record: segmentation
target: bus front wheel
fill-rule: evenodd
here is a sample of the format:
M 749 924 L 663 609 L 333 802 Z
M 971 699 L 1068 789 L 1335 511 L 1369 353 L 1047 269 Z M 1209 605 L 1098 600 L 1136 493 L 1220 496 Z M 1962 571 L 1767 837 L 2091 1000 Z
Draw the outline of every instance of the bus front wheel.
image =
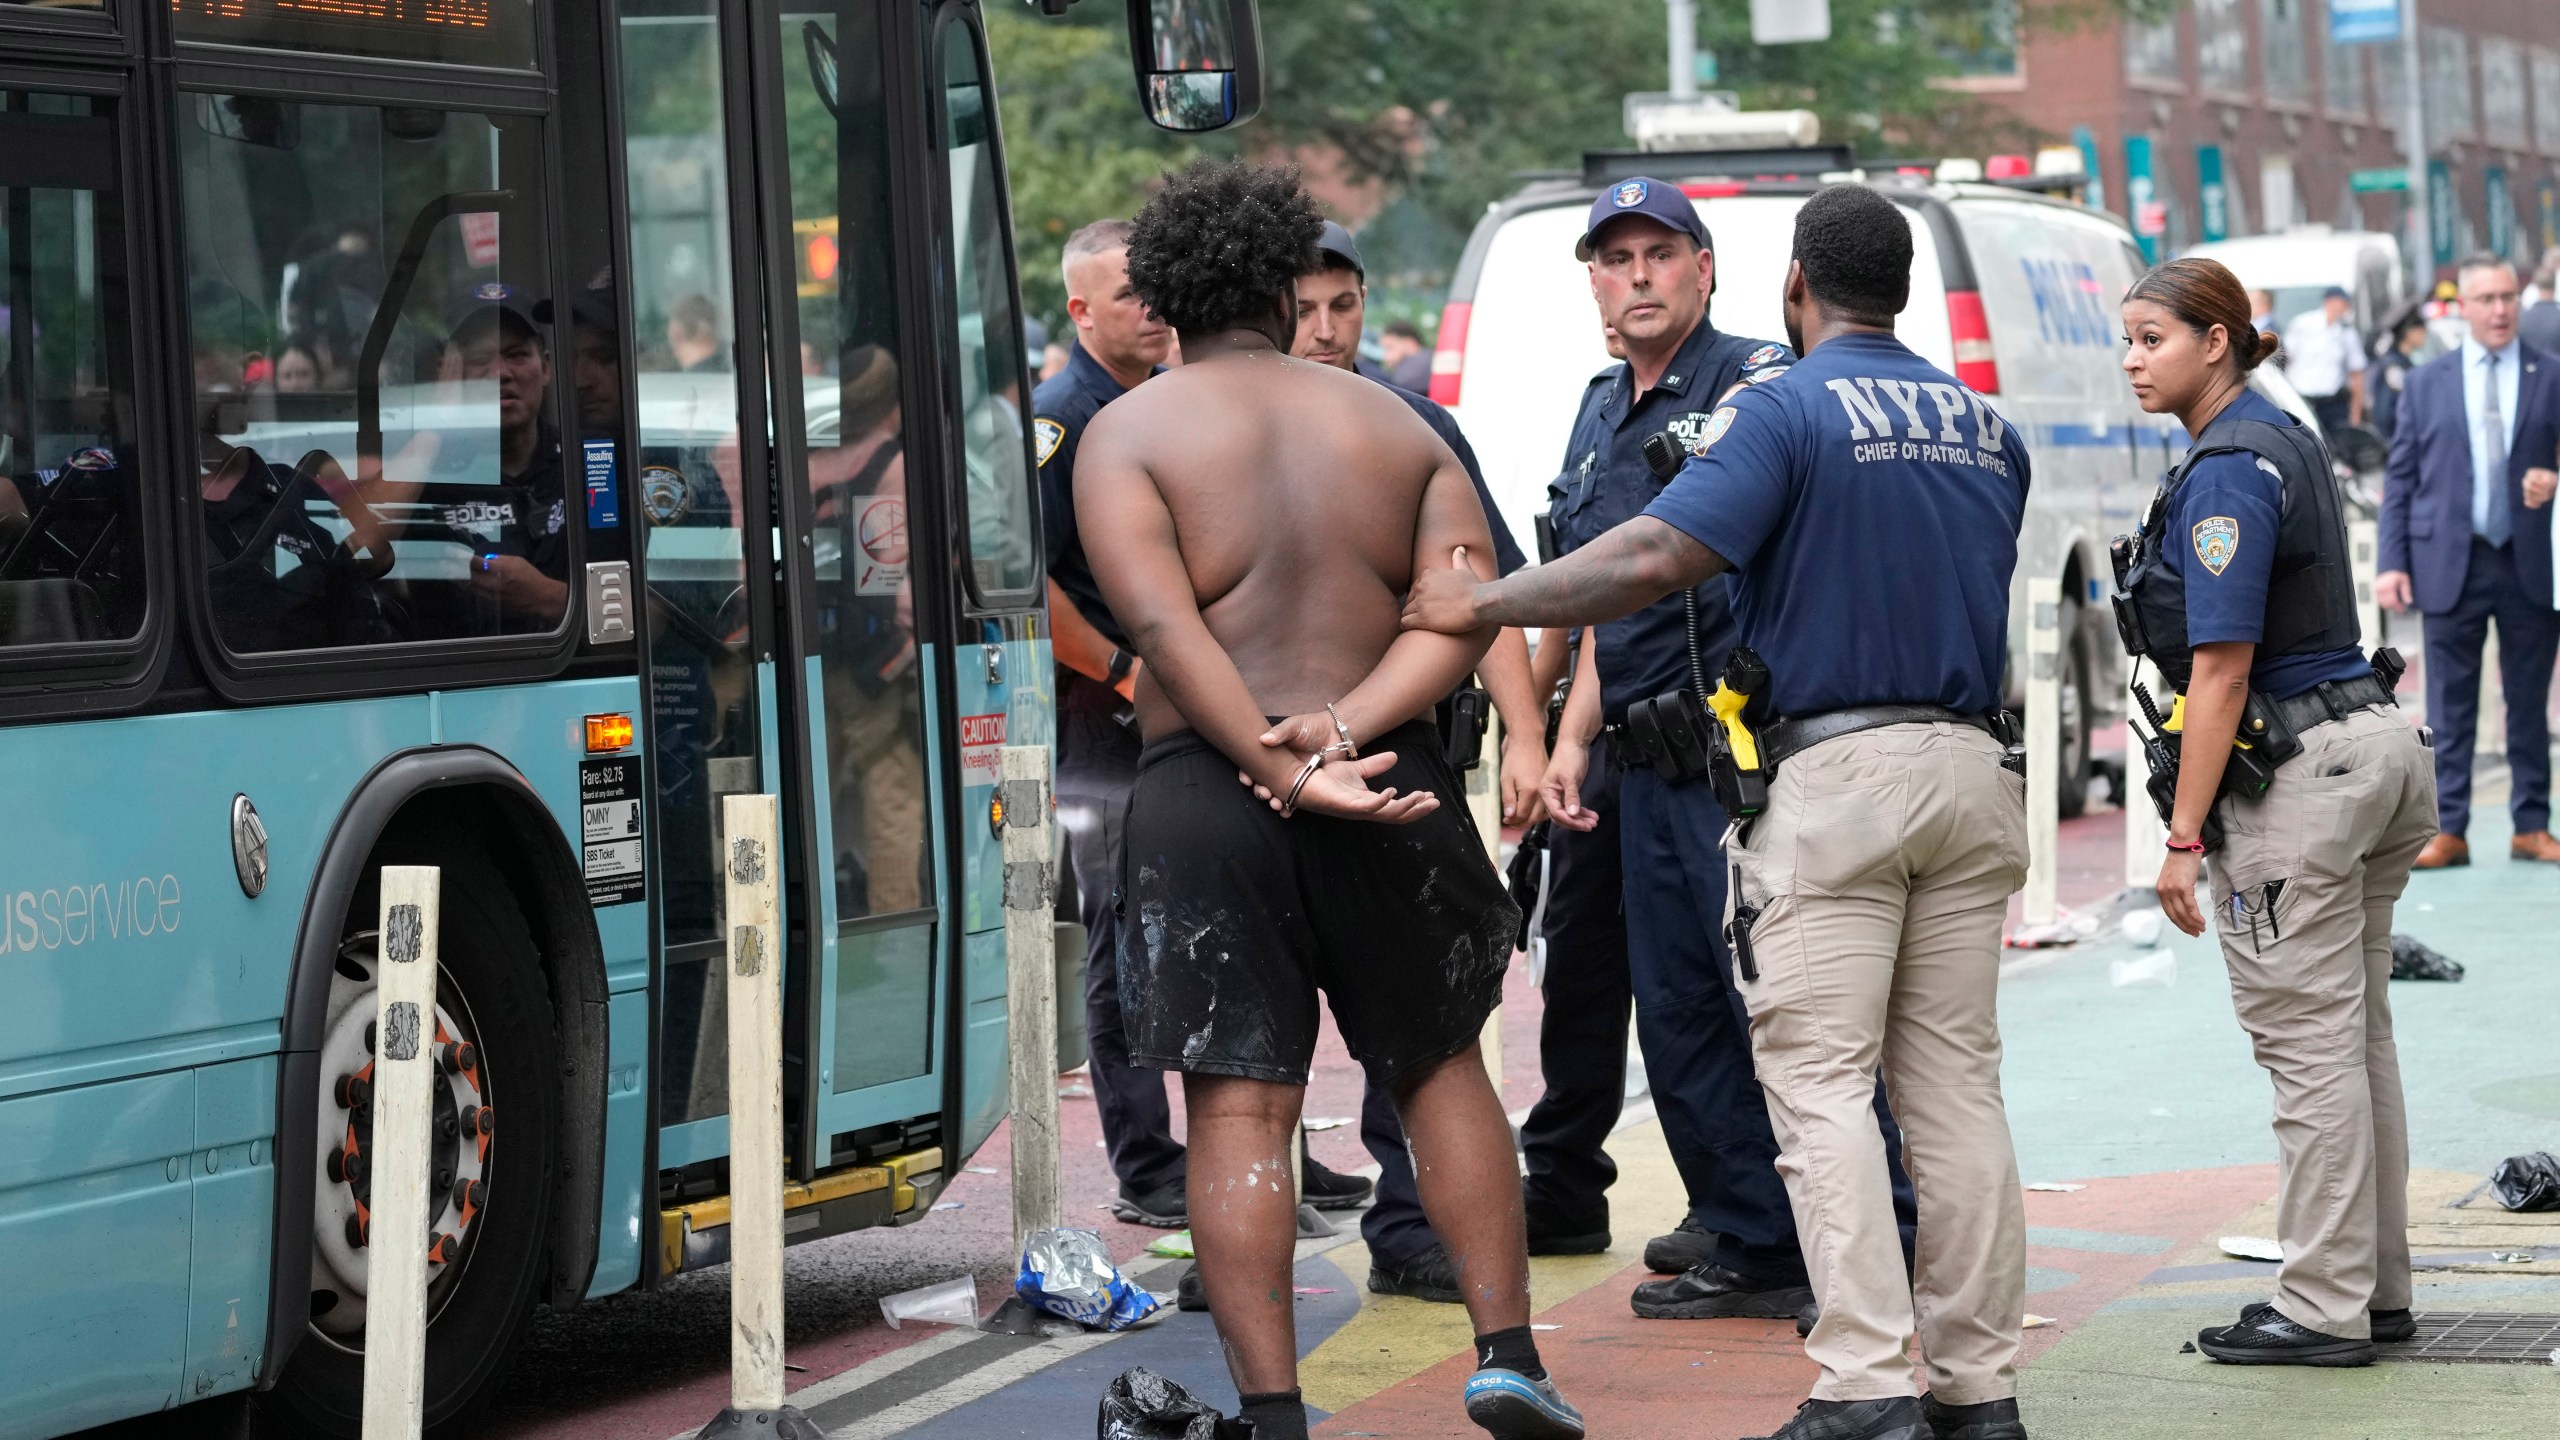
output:
M 527 1326 L 539 1289 L 552 1215 L 559 1046 L 539 954 L 508 888 L 487 863 L 461 847 L 394 842 L 384 844 L 369 875 L 381 864 L 433 864 L 442 867 L 436 1073 L 430 1138 L 429 1227 L 441 1240 L 430 1260 L 425 1395 L 427 1434 L 435 1440 L 462 1436 L 496 1391 Z M 361 1434 L 372 1138 L 369 1102 L 378 890 L 370 877 L 356 898 L 334 970 L 320 1071 L 318 1173 L 303 1180 L 315 1193 L 309 1328 L 261 1408 L 262 1418 L 284 1434 L 316 1440 L 351 1440 Z

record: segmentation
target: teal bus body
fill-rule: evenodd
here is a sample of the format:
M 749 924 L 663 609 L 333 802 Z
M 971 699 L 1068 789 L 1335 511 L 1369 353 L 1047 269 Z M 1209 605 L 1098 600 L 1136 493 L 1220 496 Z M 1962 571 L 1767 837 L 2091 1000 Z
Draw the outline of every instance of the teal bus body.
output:
M 356 1435 L 369 1212 L 373 878 L 385 863 L 443 870 L 435 1133 L 427 1413 L 430 1440 L 470 1435 L 536 1305 L 564 1308 L 728 1257 L 719 800 L 747 791 L 781 798 L 788 1239 L 918 1221 L 1008 1109 L 1004 857 L 992 810 L 1004 748 L 1051 745 L 1054 703 L 1012 235 L 977 0 L 499 0 L 485 34 L 315 18 L 266 1 L 132 5 L 0 6 L 0 1291 L 0 1440 L 32 1440 L 254 1390 L 263 1434 Z M 688 358 L 676 332 L 709 314 L 716 355 Z

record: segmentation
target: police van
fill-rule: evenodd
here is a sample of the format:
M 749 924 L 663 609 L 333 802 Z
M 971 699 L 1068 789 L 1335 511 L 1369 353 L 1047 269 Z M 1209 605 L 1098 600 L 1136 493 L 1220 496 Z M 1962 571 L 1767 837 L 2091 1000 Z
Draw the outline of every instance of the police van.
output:
M 1528 552 L 1587 379 L 1613 363 L 1606 352 L 1585 266 L 1572 255 L 1592 198 L 1605 186 L 1639 173 L 1680 184 L 1710 229 L 1717 253 L 1710 321 L 1726 333 L 1783 340 L 1781 300 L 1797 207 L 1826 181 L 1864 179 L 1899 204 L 1912 228 L 1915 252 L 1910 301 L 1896 328 L 1905 344 L 1993 402 L 2027 436 L 2035 466 L 2016 570 L 2022 590 L 2012 608 L 2011 654 L 2023 656 L 2029 599 L 2059 604 L 2065 639 L 2061 695 L 2062 774 L 2088 776 L 2092 730 L 2120 716 L 2126 665 L 2106 614 L 2108 538 L 2132 530 L 2160 475 L 2185 450 L 2185 435 L 2171 417 L 2144 415 L 2122 377 L 2118 300 L 2147 267 L 2130 231 L 2117 217 L 2016 185 L 1936 180 L 1932 172 L 1859 172 L 1844 147 L 1813 146 L 1799 151 L 1591 154 L 1580 174 L 1538 178 L 1487 211 L 1471 237 L 1453 281 L 1434 353 L 1432 397 L 1452 410 L 1477 453 L 1504 518 Z M 2254 382 L 2287 411 L 2312 424 L 2309 407 L 2269 367 Z M 2067 817 L 2085 808 L 2086 785 L 2064 784 L 2060 808 Z M 2027 577 L 2055 577 L 2051 596 L 2024 595 Z

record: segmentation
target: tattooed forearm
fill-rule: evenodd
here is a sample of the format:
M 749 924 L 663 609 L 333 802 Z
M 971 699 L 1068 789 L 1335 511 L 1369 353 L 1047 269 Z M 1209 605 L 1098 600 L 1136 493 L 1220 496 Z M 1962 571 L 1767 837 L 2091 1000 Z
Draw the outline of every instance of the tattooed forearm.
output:
M 1506 626 L 1558 626 L 1592 624 L 1626 615 L 1669 593 L 1691 587 L 1729 568 L 1723 558 L 1675 527 L 1650 517 L 1639 517 L 1610 530 L 1595 541 L 1558 560 L 1524 570 L 1478 591 L 1479 620 Z

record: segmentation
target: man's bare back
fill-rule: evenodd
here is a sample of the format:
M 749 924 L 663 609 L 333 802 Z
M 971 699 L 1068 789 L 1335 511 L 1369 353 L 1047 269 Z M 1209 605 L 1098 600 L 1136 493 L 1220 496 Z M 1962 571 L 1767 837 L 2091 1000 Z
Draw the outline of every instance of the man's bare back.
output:
M 1304 714 L 1341 700 L 1369 674 L 1399 635 L 1400 600 L 1422 554 L 1446 566 L 1452 546 L 1489 555 L 1490 540 L 1468 481 L 1448 448 L 1404 405 L 1375 383 L 1263 347 L 1199 359 L 1114 402 L 1096 418 L 1084 442 L 1079 490 L 1111 509 L 1113 482 L 1092 483 L 1096 472 L 1142 471 L 1171 517 L 1181 562 L 1201 616 L 1267 716 Z M 1159 687 L 1142 681 L 1136 698 L 1144 732 L 1152 738 L 1187 726 Z M 1417 551 L 1427 498 L 1436 489 L 1450 515 L 1430 523 L 1435 548 Z M 1409 717 L 1381 717 L 1380 730 Z

